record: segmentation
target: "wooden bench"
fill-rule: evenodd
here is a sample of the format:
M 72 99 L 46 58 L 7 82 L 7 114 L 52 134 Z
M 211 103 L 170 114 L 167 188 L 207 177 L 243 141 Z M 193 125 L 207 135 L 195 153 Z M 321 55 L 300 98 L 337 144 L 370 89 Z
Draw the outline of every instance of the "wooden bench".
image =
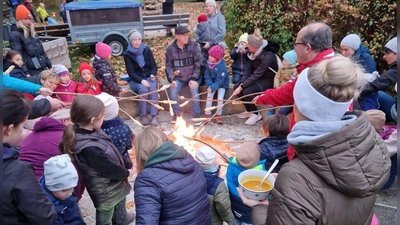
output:
M 189 20 L 190 14 L 186 13 L 184 14 L 171 14 L 163 15 L 147 16 L 143 16 L 143 23 L 144 31 L 155 30 L 157 30 L 176 27 L 178 25 L 187 27 L 189 23 Z

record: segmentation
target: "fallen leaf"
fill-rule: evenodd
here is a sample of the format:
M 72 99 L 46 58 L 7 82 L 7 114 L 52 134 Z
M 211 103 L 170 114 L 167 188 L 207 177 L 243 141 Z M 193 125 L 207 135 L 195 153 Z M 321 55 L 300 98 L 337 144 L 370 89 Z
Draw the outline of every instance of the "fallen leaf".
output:
M 131 208 L 135 205 L 134 201 L 131 201 L 126 203 L 126 208 L 130 209 Z

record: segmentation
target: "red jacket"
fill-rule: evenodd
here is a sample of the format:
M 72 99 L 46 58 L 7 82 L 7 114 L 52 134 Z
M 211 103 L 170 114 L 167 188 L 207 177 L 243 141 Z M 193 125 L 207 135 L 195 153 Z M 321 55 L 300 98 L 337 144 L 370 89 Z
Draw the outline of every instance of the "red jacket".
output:
M 77 90 L 75 91 L 78 93 L 94 95 L 97 95 L 103 92 L 101 90 L 101 86 L 102 82 L 101 81 L 97 81 L 98 85 L 96 89 L 89 87 L 88 90 L 85 86 L 85 84 L 81 83 L 78 80 L 76 83 Z

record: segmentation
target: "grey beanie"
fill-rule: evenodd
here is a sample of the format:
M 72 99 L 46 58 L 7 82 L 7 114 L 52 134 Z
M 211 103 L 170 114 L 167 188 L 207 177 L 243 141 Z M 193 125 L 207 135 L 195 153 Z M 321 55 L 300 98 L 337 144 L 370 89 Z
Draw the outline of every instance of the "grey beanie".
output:
M 389 49 L 395 53 L 397 54 L 397 37 L 393 38 L 384 46 Z
M 350 34 L 348 35 L 341 40 L 340 46 L 346 46 L 351 48 L 355 50 L 357 50 L 359 47 L 361 43 L 361 41 L 360 37 L 356 34 Z
M 140 32 L 136 30 L 137 31 L 132 32 L 128 37 L 130 43 L 131 42 L 133 38 L 138 37 L 140 37 L 142 40 L 142 36 Z

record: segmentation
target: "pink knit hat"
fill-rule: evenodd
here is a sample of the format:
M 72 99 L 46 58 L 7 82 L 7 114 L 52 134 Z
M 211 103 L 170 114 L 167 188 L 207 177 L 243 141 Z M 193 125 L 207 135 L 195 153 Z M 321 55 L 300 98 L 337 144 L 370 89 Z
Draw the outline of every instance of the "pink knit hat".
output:
M 223 57 L 224 53 L 224 52 L 223 48 L 219 45 L 213 45 L 215 46 L 211 47 L 208 53 L 208 54 L 214 58 L 218 61 Z
M 96 45 L 96 55 L 100 57 L 101 58 L 106 58 L 110 56 L 111 54 L 111 47 L 108 45 L 104 43 L 100 42 L 99 41 Z

